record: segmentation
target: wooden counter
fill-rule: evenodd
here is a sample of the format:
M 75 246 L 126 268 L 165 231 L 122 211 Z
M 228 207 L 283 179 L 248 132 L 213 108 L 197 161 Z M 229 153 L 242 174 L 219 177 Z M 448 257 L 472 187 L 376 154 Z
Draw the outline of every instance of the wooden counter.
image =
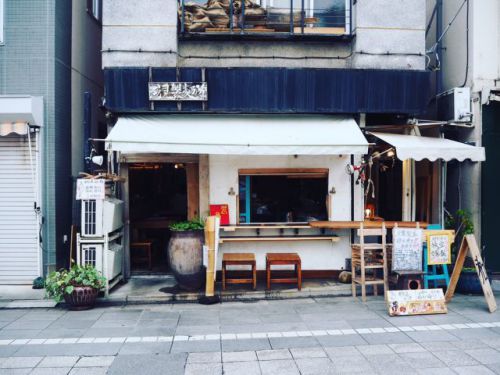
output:
M 314 222 L 309 222 L 309 226 L 313 228 L 322 229 L 357 229 L 360 227 L 361 221 L 312 221 Z M 391 229 L 396 226 L 403 228 L 416 228 L 416 222 L 394 221 L 364 221 L 363 224 L 365 228 L 381 228 L 383 223 L 385 223 L 386 228 Z M 428 223 L 423 222 L 419 222 L 419 227 L 423 229 L 427 228 Z

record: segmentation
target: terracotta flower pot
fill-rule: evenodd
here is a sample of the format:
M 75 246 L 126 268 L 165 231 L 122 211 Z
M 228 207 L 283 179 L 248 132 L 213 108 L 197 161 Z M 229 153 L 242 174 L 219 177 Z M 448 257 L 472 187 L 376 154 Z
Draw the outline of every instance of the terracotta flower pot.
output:
M 95 288 L 82 286 L 76 286 L 71 294 L 64 294 L 64 298 L 70 310 L 87 310 L 93 308 L 95 304 L 98 294 L 99 290 Z

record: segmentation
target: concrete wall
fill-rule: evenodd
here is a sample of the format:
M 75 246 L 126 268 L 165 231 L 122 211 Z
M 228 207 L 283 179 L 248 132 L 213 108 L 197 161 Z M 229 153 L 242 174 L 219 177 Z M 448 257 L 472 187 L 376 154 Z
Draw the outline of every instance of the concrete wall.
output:
M 104 0 L 103 5 L 103 56 L 102 61 L 103 67 L 120 66 L 176 66 L 177 36 L 177 1 L 153 0 Z M 136 51 L 142 49 L 142 53 L 118 51 Z M 106 52 L 113 49 L 118 52 Z M 172 50 L 173 54 L 165 53 Z
M 105 128 L 105 120 L 103 111 L 99 107 L 101 98 L 104 94 L 103 81 L 103 75 L 101 67 L 102 26 L 87 10 L 85 0 L 73 3 L 72 18 L 72 41 L 71 60 L 72 72 L 71 81 L 72 87 L 71 92 L 72 120 L 71 139 L 72 151 L 71 168 L 73 177 L 78 177 L 78 173 L 84 170 L 83 150 L 84 138 L 84 129 L 83 125 L 84 117 L 84 93 L 88 91 L 91 95 L 91 137 L 99 137 L 98 127 L 100 122 Z
M 209 160 L 209 168 L 210 204 L 221 204 L 225 203 L 229 204 L 230 220 L 231 225 L 236 223 L 236 196 L 231 196 L 227 194 L 231 186 L 236 192 L 238 189 L 238 169 L 243 168 L 329 168 L 328 190 L 335 186 L 336 193 L 331 196 L 331 220 L 351 220 L 351 190 L 350 177 L 345 171 L 345 166 L 351 161 L 349 156 L 277 156 L 254 156 L 250 157 L 240 156 L 226 156 L 210 155 Z M 301 255 L 303 269 L 341 269 L 344 265 L 345 258 L 350 256 L 349 231 L 337 231 L 342 240 L 336 243 L 329 241 L 323 241 L 263 243 L 256 242 L 244 243 L 226 243 L 221 246 L 221 252 L 244 251 L 255 252 L 259 269 L 265 269 L 265 253 L 270 251 L 283 252 L 297 252 Z M 356 201 L 361 201 L 361 188 L 356 184 Z M 359 220 L 362 216 L 362 209 L 357 205 L 355 219 Z M 244 231 L 237 234 L 244 235 Z
M 177 11 L 175 2 L 158 0 L 143 1 L 133 0 L 126 3 L 119 0 L 105 0 L 104 5 L 103 56 L 103 67 L 151 66 L 216 67 L 287 67 L 332 68 L 419 69 L 424 69 L 425 59 L 423 55 L 425 50 L 425 0 L 358 0 L 353 15 L 353 23 L 356 27 L 356 37 L 353 41 L 347 40 L 341 41 L 333 39 L 321 42 L 303 41 L 177 41 Z M 178 56 L 167 51 L 179 52 Z

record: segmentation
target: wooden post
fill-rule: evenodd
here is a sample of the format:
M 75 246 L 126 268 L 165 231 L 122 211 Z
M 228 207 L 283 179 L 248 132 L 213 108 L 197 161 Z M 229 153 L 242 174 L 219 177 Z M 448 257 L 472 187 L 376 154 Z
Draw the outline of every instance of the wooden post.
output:
M 491 288 L 480 252 L 474 235 L 470 234 L 471 235 L 465 235 L 462 241 L 450 281 L 445 297 L 447 303 L 450 301 L 454 294 L 458 280 L 460 276 L 464 263 L 466 257 L 469 252 L 474 262 L 477 274 L 482 287 L 489 310 L 492 314 L 497 308 L 496 302 Z
M 206 297 L 213 297 L 215 294 L 216 264 L 217 260 L 218 240 L 218 234 L 220 219 L 215 216 L 210 216 L 206 218 L 205 229 L 205 245 L 207 249 L 208 253 L 208 261 L 206 275 L 206 291 L 205 293 Z
M 199 199 L 199 163 L 187 163 L 186 166 L 187 192 L 188 220 L 192 220 L 200 216 L 199 207 L 200 200 Z

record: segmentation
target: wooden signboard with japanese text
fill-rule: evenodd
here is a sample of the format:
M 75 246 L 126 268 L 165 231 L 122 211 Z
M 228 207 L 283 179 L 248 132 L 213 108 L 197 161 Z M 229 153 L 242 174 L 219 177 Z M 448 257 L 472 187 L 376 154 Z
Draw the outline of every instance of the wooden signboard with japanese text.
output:
M 431 231 L 427 231 L 427 263 L 430 265 L 436 265 L 451 264 L 451 245 L 453 241 L 453 237 L 449 231 L 444 231 L 435 230 Z
M 422 239 L 423 233 L 422 229 L 404 228 L 394 228 L 392 231 L 393 239 L 392 262 L 392 271 L 422 271 Z
M 458 280 L 460 276 L 467 254 L 470 254 L 475 266 L 477 274 L 483 290 L 489 311 L 492 313 L 497 310 L 497 305 L 483 261 L 480 252 L 475 236 L 471 234 L 469 235 L 465 235 L 462 241 L 460 248 L 451 277 L 449 286 L 448 286 L 446 294 L 446 302 L 450 301 L 454 294 Z
M 387 292 L 387 297 L 388 311 L 390 316 L 404 316 L 430 314 L 438 314 L 447 313 L 446 303 L 442 289 L 417 289 L 413 290 L 392 290 Z

